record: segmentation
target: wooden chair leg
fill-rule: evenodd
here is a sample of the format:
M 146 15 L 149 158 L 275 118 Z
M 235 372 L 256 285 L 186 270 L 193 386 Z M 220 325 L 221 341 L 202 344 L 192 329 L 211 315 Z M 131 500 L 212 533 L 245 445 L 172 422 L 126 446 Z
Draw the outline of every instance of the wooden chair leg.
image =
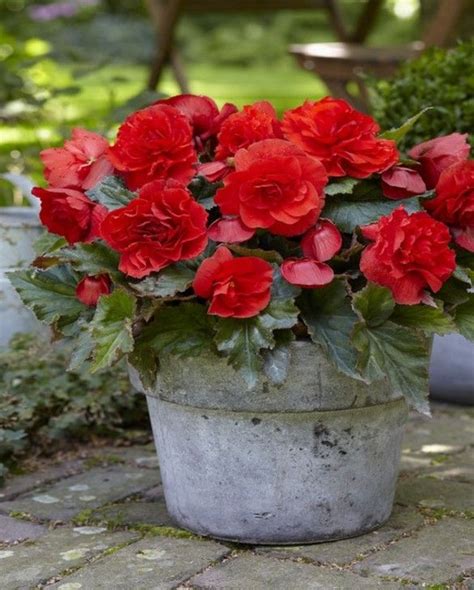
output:
M 172 54 L 175 30 L 182 8 L 183 0 L 170 0 L 164 5 L 159 6 L 156 0 L 148 0 L 149 10 L 156 28 L 157 34 L 157 50 L 155 58 L 151 66 L 148 84 L 148 88 L 152 90 L 156 89 L 162 75 L 164 67 L 169 60 Z M 177 83 L 185 83 L 183 79 Z M 180 70 L 179 64 L 177 70 Z M 174 70 L 176 75 L 176 68 Z
M 189 82 L 185 71 L 181 56 L 177 49 L 173 49 L 170 56 L 171 67 L 174 75 L 179 87 L 181 92 L 186 94 L 190 92 Z

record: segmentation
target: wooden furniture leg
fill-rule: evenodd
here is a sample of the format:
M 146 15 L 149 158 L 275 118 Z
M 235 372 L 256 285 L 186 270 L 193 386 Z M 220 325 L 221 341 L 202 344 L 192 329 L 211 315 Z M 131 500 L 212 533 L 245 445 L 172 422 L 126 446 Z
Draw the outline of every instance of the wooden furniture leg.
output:
M 166 63 L 170 60 L 177 80 L 180 87 L 183 92 L 188 91 L 188 84 L 182 67 L 179 59 L 173 47 L 175 29 L 182 10 L 183 0 L 168 0 L 165 5 L 163 0 L 147 0 L 147 4 L 155 26 L 157 35 L 157 51 L 151 67 L 148 83 L 148 88 L 154 91 L 160 80 Z

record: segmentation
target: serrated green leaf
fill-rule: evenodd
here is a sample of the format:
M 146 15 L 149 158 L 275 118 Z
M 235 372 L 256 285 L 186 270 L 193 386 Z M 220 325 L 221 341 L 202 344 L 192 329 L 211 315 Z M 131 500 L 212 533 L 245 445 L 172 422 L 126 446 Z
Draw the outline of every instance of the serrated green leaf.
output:
M 395 323 L 410 328 L 422 330 L 426 334 L 437 334 L 441 335 L 451 333 L 456 331 L 456 327 L 451 317 L 438 308 L 425 305 L 396 305 L 394 312 L 390 319 Z
M 443 285 L 441 289 L 437 292 L 436 296 L 452 308 L 454 308 L 459 305 L 465 303 L 469 300 L 469 294 L 465 283 L 457 279 L 452 275 Z
M 390 317 L 395 307 L 395 302 L 390 290 L 384 287 L 369 282 L 364 288 L 353 296 L 353 308 L 358 313 L 368 326 L 373 327 L 381 324 Z
M 212 325 L 213 319 L 208 316 L 204 306 L 196 303 L 182 303 L 178 306 L 162 306 L 156 314 L 152 322 L 145 327 L 137 340 L 139 345 L 146 345 L 157 353 L 165 352 L 179 356 L 193 355 L 206 348 L 211 348 L 213 335 Z
M 355 187 L 360 181 L 360 180 L 353 178 L 347 177 L 340 180 L 333 180 L 325 187 L 324 192 L 326 196 L 340 195 L 343 194 L 347 195 L 352 193 Z
M 471 287 L 473 286 L 474 271 L 469 268 L 464 268 L 458 265 L 455 270 L 452 276 Z
M 335 365 L 340 371 L 353 378 L 362 379 L 356 367 L 357 363 L 357 354 L 351 342 L 352 331 L 357 321 L 357 317 L 352 308 L 343 282 L 335 279 L 330 285 L 317 289 L 307 290 L 298 298 L 297 303 L 301 311 L 302 318 L 314 343 L 321 345 Z
M 273 271 L 271 294 L 272 300 L 283 299 L 293 299 L 300 295 L 302 289 L 287 282 L 282 276 L 280 267 L 274 264 Z
M 421 210 L 421 206 L 418 197 L 411 198 L 400 201 L 382 200 L 378 201 L 372 200 L 354 200 L 340 199 L 336 198 L 327 201 L 323 211 L 322 216 L 331 220 L 337 225 L 342 232 L 347 233 L 351 233 L 358 227 L 366 225 L 375 222 L 382 216 L 390 215 L 394 209 L 402 206 L 410 213 L 416 212 Z
M 274 333 L 275 345 L 273 349 L 267 349 L 263 350 L 262 355 L 264 360 L 263 369 L 264 373 L 271 382 L 276 385 L 281 385 L 287 378 L 291 357 L 290 343 L 296 338 L 291 330 L 279 330 Z
M 433 109 L 433 107 L 426 107 L 403 123 L 400 127 L 393 129 L 388 130 L 380 134 L 379 137 L 383 139 L 390 139 L 396 141 L 397 143 L 401 141 L 413 127 L 422 115 L 428 111 Z
M 58 250 L 66 245 L 66 240 L 60 236 L 45 231 L 35 242 L 33 246 L 35 252 L 38 256 L 42 255 L 49 254 Z
M 136 345 L 133 351 L 128 354 L 128 361 L 133 368 L 138 372 L 141 382 L 146 389 L 153 389 L 155 385 L 158 371 L 158 360 L 155 351 L 147 346 Z
M 92 371 L 96 371 L 104 367 L 109 366 L 125 354 L 131 352 L 134 346 L 134 340 L 132 334 L 132 325 L 136 309 L 136 302 L 134 297 L 122 289 L 115 289 L 111 294 L 100 297 L 91 325 L 91 334 L 95 345 Z
M 233 252 L 239 256 L 252 256 L 260 258 L 271 263 L 281 263 L 283 260 L 282 256 L 275 250 L 265 250 L 258 248 L 252 248 L 241 246 L 237 244 L 230 244 L 226 246 Z
M 61 318 L 67 318 L 68 322 L 74 321 L 86 308 L 76 297 L 75 291 L 78 279 L 75 273 L 67 266 L 57 266 L 44 270 L 30 269 L 8 273 L 8 277 L 20 296 L 25 305 L 31 309 L 39 319 L 49 324 L 53 324 Z
M 386 321 L 383 325 L 371 328 L 362 322 L 356 325 L 353 335 L 353 342 L 359 353 L 358 367 L 369 381 L 375 381 L 387 377 L 394 393 L 404 395 L 408 402 L 419 411 L 425 414 L 429 414 L 428 395 L 428 380 L 429 348 L 427 340 L 414 332 L 399 326 L 390 321 Z
M 460 333 L 469 340 L 474 341 L 474 295 L 471 293 L 468 294 L 469 300 L 456 307 L 454 321 Z
M 65 248 L 56 254 L 62 261 L 67 262 L 73 265 L 75 269 L 89 275 L 108 274 L 120 283 L 123 279 L 123 275 L 118 271 L 119 257 L 118 253 L 113 250 L 103 242 L 96 242 L 89 244 L 81 243 L 69 248 Z
M 142 296 L 151 297 L 168 297 L 186 291 L 191 285 L 194 278 L 195 272 L 183 263 L 179 263 L 169 266 L 158 273 L 155 273 L 144 279 L 136 283 L 130 285 L 134 290 Z
M 259 321 L 259 317 L 246 319 L 220 318 L 217 323 L 217 329 L 215 340 L 218 350 L 226 354 L 228 358 L 228 362 L 241 374 L 249 389 L 253 388 L 257 382 L 259 373 L 262 369 L 263 361 L 261 354 L 261 349 L 271 349 L 275 344 L 272 330 L 266 327 Z
M 86 195 L 93 201 L 101 204 L 109 210 L 113 210 L 125 206 L 136 197 L 136 194 L 126 188 L 122 180 L 115 176 L 107 176 L 96 186 L 92 189 L 86 191 Z
M 214 197 L 218 189 L 223 186 L 223 182 L 212 182 L 203 176 L 197 176 L 189 183 L 188 188 L 192 194 L 205 209 L 209 210 L 216 206 L 214 201 Z
M 74 345 L 67 370 L 76 370 L 81 368 L 85 362 L 89 360 L 93 353 L 95 346 L 95 344 L 89 329 L 89 326 L 83 326 L 79 334 L 74 341 Z
M 269 305 L 264 309 L 258 317 L 258 321 L 266 328 L 272 330 L 290 328 L 296 324 L 298 320 L 299 310 L 292 299 L 276 299 L 271 301 Z

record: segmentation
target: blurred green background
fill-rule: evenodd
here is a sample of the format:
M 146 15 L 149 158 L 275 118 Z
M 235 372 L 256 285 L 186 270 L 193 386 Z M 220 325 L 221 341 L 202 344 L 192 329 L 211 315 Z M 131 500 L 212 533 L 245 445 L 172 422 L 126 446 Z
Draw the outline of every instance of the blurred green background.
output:
M 69 0 L 61 2 L 21 0 L 0 0 L 0 172 L 8 170 L 27 174 L 39 181 L 40 175 L 38 153 L 42 148 L 58 143 L 69 135 L 71 127 L 79 125 L 113 136 L 114 127 L 133 107 L 137 108 L 154 97 L 144 94 L 130 104 L 123 104 L 144 90 L 154 39 L 153 27 L 140 0 Z M 263 98 L 271 100 L 279 111 L 295 106 L 306 98 L 318 98 L 327 93 L 323 83 L 314 76 L 301 70 L 287 53 L 288 43 L 336 40 L 324 12 L 285 12 L 271 14 L 203 15 L 184 17 L 179 27 L 178 38 L 193 92 L 211 95 L 219 104 L 230 100 L 239 106 Z M 386 0 L 368 43 L 376 45 L 402 44 L 419 38 L 421 27 L 418 0 Z M 345 22 L 354 22 L 364 2 L 359 0 L 341 0 Z M 178 88 L 168 71 L 159 89 L 168 94 L 176 93 Z M 11 189 L 0 182 L 0 202 Z
M 27 173 L 38 179 L 40 168 L 37 155 L 41 148 L 60 142 L 75 124 L 110 134 L 114 124 L 128 111 L 122 105 L 143 90 L 153 49 L 154 37 L 153 27 L 141 1 L 133 0 L 84 0 L 70 3 L 78 10 L 63 17 L 65 2 L 33 2 L 29 0 L 0 0 L 0 169 Z M 233 14 L 229 16 L 212 14 L 185 17 L 179 27 L 178 37 L 193 92 L 212 95 L 219 104 L 230 100 L 239 106 L 263 98 L 271 100 L 279 111 L 294 106 L 306 98 L 318 98 L 326 93 L 325 86 L 313 76 L 299 69 L 287 52 L 288 43 L 335 40 L 326 15 L 321 12 L 284 12 L 270 14 Z M 369 41 L 373 44 L 402 43 L 418 38 L 419 22 L 416 0 L 388 0 Z M 358 0 L 341 1 L 346 22 L 354 20 L 362 4 Z M 168 71 L 159 89 L 171 95 L 179 90 Z

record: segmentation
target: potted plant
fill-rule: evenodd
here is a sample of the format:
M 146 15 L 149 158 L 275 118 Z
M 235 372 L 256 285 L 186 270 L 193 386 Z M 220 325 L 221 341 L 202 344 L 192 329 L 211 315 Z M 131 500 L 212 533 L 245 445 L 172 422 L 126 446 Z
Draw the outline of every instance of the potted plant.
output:
M 75 341 L 72 367 L 88 361 L 93 372 L 127 356 L 132 380 L 147 395 L 168 509 L 179 525 L 204 535 L 250 543 L 301 543 L 348 537 L 369 531 L 385 522 L 391 511 L 407 404 L 426 414 L 431 335 L 457 331 L 473 338 L 472 305 L 473 166 L 463 135 L 434 140 L 435 153 L 401 154 L 396 145 L 416 119 L 382 135 L 376 122 L 341 100 L 327 98 L 287 111 L 280 121 L 268 101 L 246 106 L 240 111 L 230 104 L 219 110 L 210 98 L 185 95 L 163 100 L 129 116 L 120 127 L 113 146 L 98 135 L 77 128 L 63 148 L 41 152 L 48 187 L 33 189 L 41 204 L 41 220 L 53 235 L 32 269 L 12 274 L 12 281 L 25 302 L 58 333 Z M 426 173 L 439 176 L 434 190 L 426 190 Z

